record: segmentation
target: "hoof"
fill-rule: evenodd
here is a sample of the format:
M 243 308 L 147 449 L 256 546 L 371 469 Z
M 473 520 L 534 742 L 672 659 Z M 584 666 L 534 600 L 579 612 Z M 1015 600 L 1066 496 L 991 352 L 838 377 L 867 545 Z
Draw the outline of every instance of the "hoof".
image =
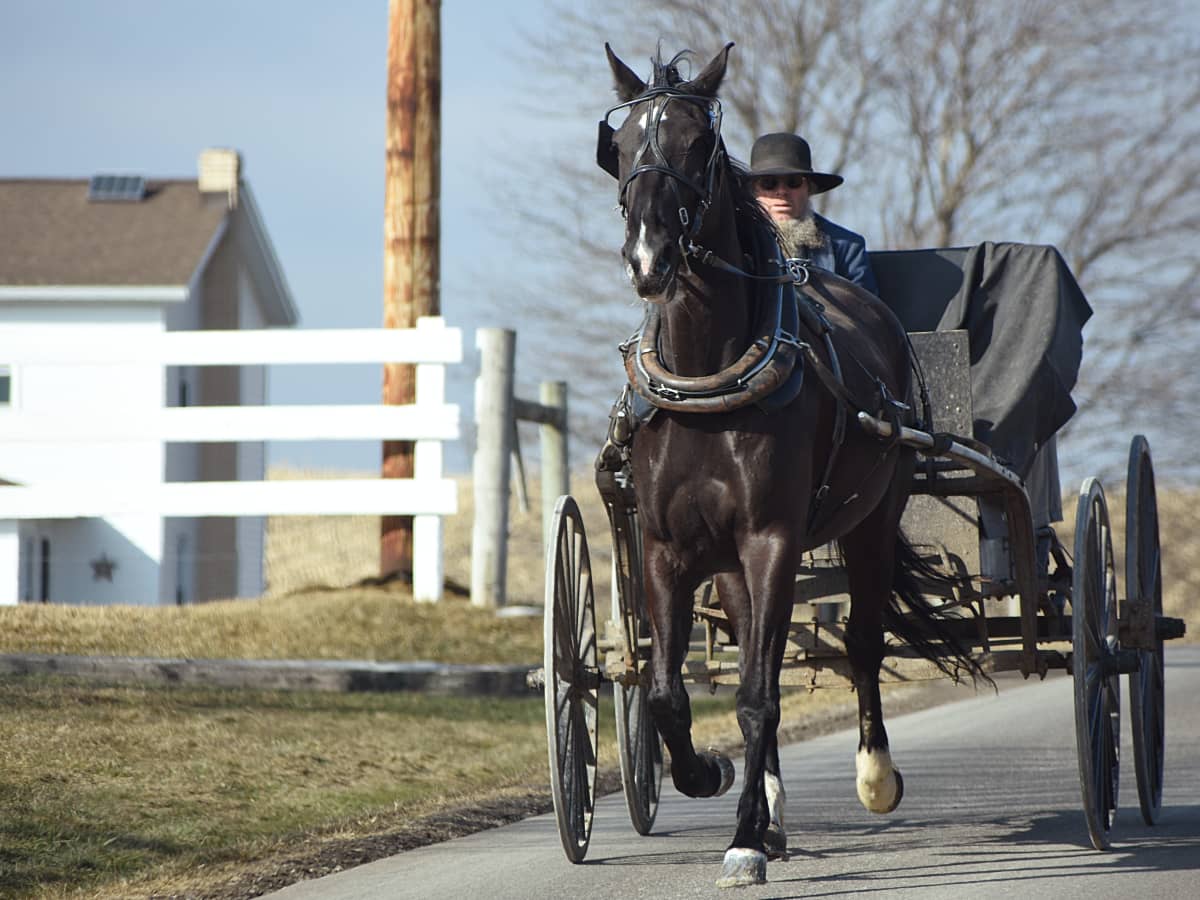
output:
M 719 797 L 727 793 L 734 783 L 736 772 L 734 765 L 729 758 L 715 750 L 710 749 L 698 755 L 716 764 L 720 772 L 721 779 L 719 787 L 711 796 Z
M 882 815 L 896 810 L 903 796 L 903 780 L 898 769 L 892 765 L 890 755 L 886 749 L 874 751 L 860 751 L 856 759 L 857 777 L 857 792 L 861 803 L 868 810 Z
M 771 824 L 764 834 L 763 840 L 767 853 L 768 860 L 789 861 L 787 842 L 787 836 L 785 831 L 775 824 Z
M 767 855 L 759 851 L 739 848 L 731 848 L 725 853 L 721 876 L 716 882 L 717 888 L 743 887 L 762 884 L 766 882 Z
M 885 811 L 889 813 L 895 810 L 899 805 L 903 797 L 904 791 L 904 782 L 900 770 L 895 769 L 894 773 L 896 781 L 896 796 L 890 808 Z

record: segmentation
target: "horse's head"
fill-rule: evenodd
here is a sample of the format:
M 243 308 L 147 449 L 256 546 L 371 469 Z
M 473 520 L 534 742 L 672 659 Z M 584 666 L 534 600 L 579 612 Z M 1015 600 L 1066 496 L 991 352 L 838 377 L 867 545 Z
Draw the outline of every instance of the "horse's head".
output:
M 664 303 L 673 297 L 676 274 L 711 202 L 723 152 L 720 136 L 721 110 L 716 94 L 725 72 L 730 43 L 692 81 L 681 80 L 676 66 L 679 56 L 665 64 L 656 59 L 651 84 L 644 82 L 605 45 L 620 103 L 611 109 L 600 124 L 596 161 L 618 180 L 618 201 L 626 219 L 626 237 L 622 252 L 628 274 L 638 294 L 646 301 Z M 618 110 L 628 111 L 624 122 L 615 130 L 607 121 Z

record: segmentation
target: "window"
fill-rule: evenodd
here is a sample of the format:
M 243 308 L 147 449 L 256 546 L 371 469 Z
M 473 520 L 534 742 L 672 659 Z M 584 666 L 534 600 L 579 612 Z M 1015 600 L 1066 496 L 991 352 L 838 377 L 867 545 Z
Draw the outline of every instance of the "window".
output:
M 10 366 L 4 364 L 0 364 L 0 407 L 7 407 L 12 405 L 12 371 Z

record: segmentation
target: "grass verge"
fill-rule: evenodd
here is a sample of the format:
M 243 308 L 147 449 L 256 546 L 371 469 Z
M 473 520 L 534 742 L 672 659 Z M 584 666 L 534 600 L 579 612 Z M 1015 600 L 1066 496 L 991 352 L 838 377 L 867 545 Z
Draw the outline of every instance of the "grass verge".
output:
M 432 698 L 406 694 L 359 695 L 94 686 L 62 679 L 0 679 L 0 809 L 0 896 L 40 898 L 241 897 L 548 808 L 544 712 L 539 698 L 517 700 Z M 697 745 L 729 745 L 737 735 L 730 695 L 695 700 Z M 618 787 L 611 704 L 606 694 L 601 706 L 601 782 L 609 791 Z M 827 693 L 790 699 L 792 713 L 848 704 L 848 695 Z

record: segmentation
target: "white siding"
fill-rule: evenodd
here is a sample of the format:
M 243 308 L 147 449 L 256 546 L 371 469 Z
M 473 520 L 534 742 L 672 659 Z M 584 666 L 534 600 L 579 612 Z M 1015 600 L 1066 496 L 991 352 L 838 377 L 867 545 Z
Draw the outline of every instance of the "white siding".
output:
M 163 557 L 159 583 L 159 600 L 164 604 L 194 602 L 196 595 L 196 564 L 195 553 L 198 543 L 198 525 L 196 519 L 170 518 L 164 520 Z M 206 281 L 202 278 L 194 278 L 187 301 L 169 307 L 166 314 L 166 330 L 171 331 L 194 331 L 201 327 Z M 166 406 L 193 406 L 198 402 L 199 390 L 198 368 L 193 366 L 169 366 L 166 371 Z M 199 450 L 196 444 L 175 443 L 167 445 L 165 479 L 169 482 L 192 482 L 198 479 L 200 468 Z
M 82 603 L 151 602 L 158 593 L 158 565 L 162 552 L 162 523 L 156 515 L 128 515 L 108 519 L 47 522 L 20 531 L 31 535 L 40 552 L 41 541 L 48 540 L 50 599 L 57 602 Z M 116 418 L 162 405 L 165 387 L 162 366 L 153 362 L 122 365 L 20 365 L 18 374 L 20 410 L 66 417 L 104 412 Z M 117 443 L 0 443 L 0 478 L 31 485 L 48 480 L 88 483 L 118 481 L 131 485 L 131 490 L 160 483 L 166 466 L 162 441 L 142 440 Z M 84 339 L 111 347 L 134 346 L 163 329 L 162 306 L 148 304 L 43 302 L 0 304 L 0 345 Z M 21 589 L 22 572 L 8 573 L 10 562 L 0 562 L 0 602 L 14 602 Z M 91 562 L 103 557 L 115 563 L 112 582 L 95 578 Z M 0 434 L 8 411 L 0 408 Z

